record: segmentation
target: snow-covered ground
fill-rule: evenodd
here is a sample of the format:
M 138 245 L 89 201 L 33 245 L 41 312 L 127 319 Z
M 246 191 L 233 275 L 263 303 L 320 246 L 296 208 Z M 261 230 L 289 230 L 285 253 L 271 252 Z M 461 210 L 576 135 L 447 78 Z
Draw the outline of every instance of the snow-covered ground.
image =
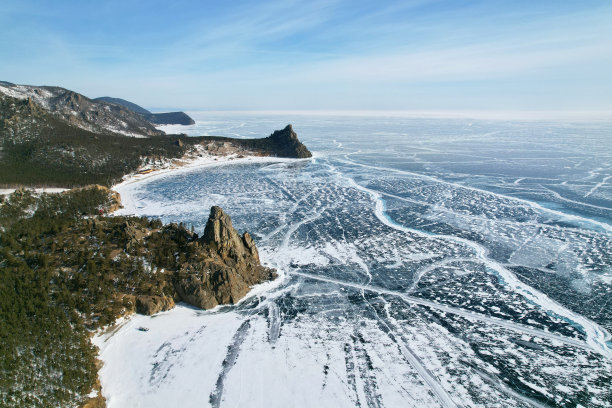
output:
M 57 193 L 69 190 L 65 188 L 55 188 L 51 187 L 49 188 L 37 188 L 33 189 L 37 194 L 46 193 Z M 0 195 L 8 195 L 13 193 L 16 189 L 14 188 L 9 188 L 7 189 L 0 189 Z

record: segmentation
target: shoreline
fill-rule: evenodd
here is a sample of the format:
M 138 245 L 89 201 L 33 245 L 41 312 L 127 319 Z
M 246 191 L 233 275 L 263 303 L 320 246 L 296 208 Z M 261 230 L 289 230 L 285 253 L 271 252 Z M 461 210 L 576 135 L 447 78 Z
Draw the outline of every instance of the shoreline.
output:
M 138 215 L 136 201 L 133 194 L 135 188 L 140 185 L 157 179 L 174 175 L 187 173 L 207 168 L 236 164 L 276 163 L 281 162 L 290 162 L 305 159 L 283 158 L 272 156 L 238 155 L 236 154 L 224 155 L 206 155 L 177 159 L 166 167 L 154 168 L 153 171 L 145 174 L 133 173 L 128 174 L 123 177 L 122 181 L 111 186 L 110 189 L 116 192 L 120 195 L 121 207 L 110 214 L 116 215 Z
M 173 320 L 187 320 L 201 323 L 205 318 L 208 323 L 223 322 L 236 322 L 242 324 L 244 320 L 236 310 L 238 306 L 254 298 L 266 298 L 287 282 L 289 274 L 277 265 L 267 264 L 276 270 L 277 278 L 251 286 L 246 295 L 233 304 L 220 304 L 210 309 L 200 309 L 179 301 L 173 308 L 148 316 L 134 312 L 123 315 L 111 325 L 92 332 L 89 342 L 97 348 L 97 358 L 102 364 L 97 370 L 97 376 L 100 386 L 97 390 L 95 387 L 89 395 L 90 398 L 104 398 L 107 405 L 122 394 L 117 390 L 123 387 L 114 379 L 119 377 L 117 370 L 117 361 L 114 357 L 117 337 L 126 337 L 132 331 L 131 337 L 138 338 L 142 337 L 141 327 L 145 327 L 148 333 L 150 327 L 155 332 L 154 318 L 161 317 L 166 319 L 171 315 Z M 132 173 L 125 176 L 121 182 L 111 186 L 111 190 L 119 194 L 122 206 L 108 215 L 139 215 L 137 201 L 134 196 L 138 186 L 158 179 L 214 167 L 236 164 L 248 164 L 290 162 L 303 159 L 280 158 L 272 156 L 262 156 L 229 154 L 216 156 L 208 154 L 166 162 L 164 166 L 146 174 Z M 124 369 L 123 364 L 118 365 Z

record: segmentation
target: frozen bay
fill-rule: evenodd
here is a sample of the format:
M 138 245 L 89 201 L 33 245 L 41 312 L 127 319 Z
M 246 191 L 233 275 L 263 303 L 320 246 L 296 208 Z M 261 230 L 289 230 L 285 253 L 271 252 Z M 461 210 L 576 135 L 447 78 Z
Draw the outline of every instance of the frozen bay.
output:
M 254 235 L 263 262 L 282 271 L 282 279 L 238 304 L 204 312 L 183 306 L 152 317 L 134 316 L 111 335 L 96 338 L 104 365 L 100 376 L 109 407 L 150 406 L 382 407 L 413 406 L 611 406 L 612 352 L 609 333 L 612 329 L 612 123 L 574 124 L 382 117 L 296 116 L 241 114 L 201 114 L 196 126 L 180 128 L 181 132 L 239 137 L 262 137 L 290 122 L 315 157 L 308 160 L 221 165 L 166 175 L 130 185 L 121 195 L 129 195 L 132 205 L 123 211 L 191 225 L 201 233 L 211 205 L 219 205 L 231 215 L 236 228 Z

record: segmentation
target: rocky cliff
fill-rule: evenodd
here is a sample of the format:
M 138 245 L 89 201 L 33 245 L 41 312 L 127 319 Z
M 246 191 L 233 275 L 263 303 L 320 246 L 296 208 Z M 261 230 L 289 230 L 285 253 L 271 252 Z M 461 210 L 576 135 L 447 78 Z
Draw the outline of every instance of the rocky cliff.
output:
M 219 206 L 211 207 L 210 215 L 205 228 L 204 235 L 195 243 L 198 261 L 183 264 L 175 279 L 174 283 L 179 299 L 197 307 L 208 309 L 221 304 L 233 304 L 245 296 L 253 285 L 275 278 L 277 274 L 272 270 L 261 265 L 255 243 L 247 231 L 241 237 L 233 226 L 230 218 Z
M 134 312 L 150 315 L 173 308 L 176 302 L 184 301 L 201 308 L 234 303 L 244 297 L 253 285 L 275 277 L 274 271 L 261 265 L 255 245 L 248 233 L 239 235 L 232 225 L 231 218 L 218 207 L 212 207 L 203 236 L 199 236 L 182 225 L 164 224 L 159 220 L 141 217 L 103 216 L 118 205 L 118 197 L 104 187 L 91 186 L 62 193 L 36 195 L 32 191 L 21 189 L 6 197 L 0 197 L 0 294 L 0 328 L 10 328 L 2 332 L 0 398 L 0 406 L 33 406 L 32 395 L 36 396 L 36 406 L 52 407 L 101 406 L 103 398 L 88 398 L 92 389 L 99 391 L 101 386 L 96 383 L 96 353 L 87 340 L 94 331 L 112 324 L 119 317 Z M 36 361 L 38 369 L 32 370 L 32 361 Z
M 173 265 L 167 264 L 161 279 L 156 282 L 151 293 L 135 295 L 127 294 L 121 299 L 124 304 L 130 304 L 131 310 L 141 314 L 150 315 L 173 308 L 176 302 L 182 301 L 202 309 L 209 309 L 222 304 L 234 304 L 245 296 L 252 286 L 275 278 L 276 274 L 274 270 L 261 265 L 257 249 L 253 240 L 247 231 L 240 236 L 233 226 L 230 217 L 218 206 L 212 208 L 202 237 L 182 229 L 170 228 L 163 232 L 164 239 L 184 243 L 179 249 L 177 258 L 182 260 Z M 157 251 L 161 249 L 151 245 L 150 236 L 155 233 L 149 230 L 137 228 L 134 224 L 126 222 L 124 226 L 124 232 L 126 236 L 126 249 L 131 252 L 137 251 L 143 244 L 147 246 L 149 251 Z
M 284 128 L 285 129 L 275 131 L 268 138 L 275 147 L 278 157 L 308 158 L 312 156 L 311 152 L 307 149 L 305 145 L 301 143 L 293 129 L 291 123 Z

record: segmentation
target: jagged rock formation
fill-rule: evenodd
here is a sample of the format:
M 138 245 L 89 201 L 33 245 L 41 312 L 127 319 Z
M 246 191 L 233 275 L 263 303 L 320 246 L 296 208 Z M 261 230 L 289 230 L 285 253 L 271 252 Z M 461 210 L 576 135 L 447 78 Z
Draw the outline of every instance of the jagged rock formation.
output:
M 173 308 L 176 302 L 183 300 L 199 307 L 209 308 L 220 304 L 235 303 L 247 293 L 252 285 L 274 277 L 274 271 L 260 265 L 257 250 L 249 234 L 238 235 L 229 218 L 219 207 L 213 207 L 203 237 L 178 224 L 163 225 L 159 219 L 152 220 L 142 217 L 102 216 L 119 203 L 117 199 L 106 187 L 91 186 L 54 194 L 37 196 L 33 192 L 21 189 L 0 201 L 0 225 L 2 244 L 9 245 L 0 252 L 0 284 L 2 319 L 3 336 L 0 357 L 3 362 L 0 386 L 0 401 L 12 401 L 11 406 L 32 406 L 33 395 L 40 406 L 83 406 L 92 408 L 104 405 L 96 379 L 95 352 L 87 341 L 92 332 L 115 322 L 117 318 L 135 312 L 149 315 Z M 32 360 L 42 369 L 32 370 Z M 93 389 L 98 392 L 95 397 L 89 392 Z
M 95 101 L 102 101 L 119 105 L 127 108 L 141 115 L 150 122 L 159 125 L 174 124 L 185 125 L 192 125 L 196 122 L 184 112 L 153 113 L 136 104 L 120 98 L 106 97 L 94 98 Z
M 203 236 L 195 243 L 199 247 L 198 256 L 198 261 L 184 264 L 175 279 L 174 286 L 180 299 L 190 304 L 207 310 L 220 304 L 233 304 L 245 296 L 253 285 L 272 279 L 277 276 L 274 271 L 261 265 L 256 247 L 250 235 L 246 231 L 241 237 L 233 227 L 230 218 L 219 206 L 211 207 L 210 215 Z
M 269 136 L 270 141 L 275 145 L 275 149 L 279 157 L 308 158 L 312 156 L 311 152 L 299 140 L 296 133 L 294 132 L 291 123 L 284 128 L 284 129 L 276 131 Z
M 3 82 L 0 86 L 0 93 L 9 97 L 33 102 L 55 117 L 82 129 L 92 132 L 104 134 L 120 134 L 130 136 L 150 136 L 163 135 L 164 132 L 155 129 L 154 125 L 140 115 L 120 105 L 90 99 L 78 93 L 60 87 L 44 86 L 15 85 Z

